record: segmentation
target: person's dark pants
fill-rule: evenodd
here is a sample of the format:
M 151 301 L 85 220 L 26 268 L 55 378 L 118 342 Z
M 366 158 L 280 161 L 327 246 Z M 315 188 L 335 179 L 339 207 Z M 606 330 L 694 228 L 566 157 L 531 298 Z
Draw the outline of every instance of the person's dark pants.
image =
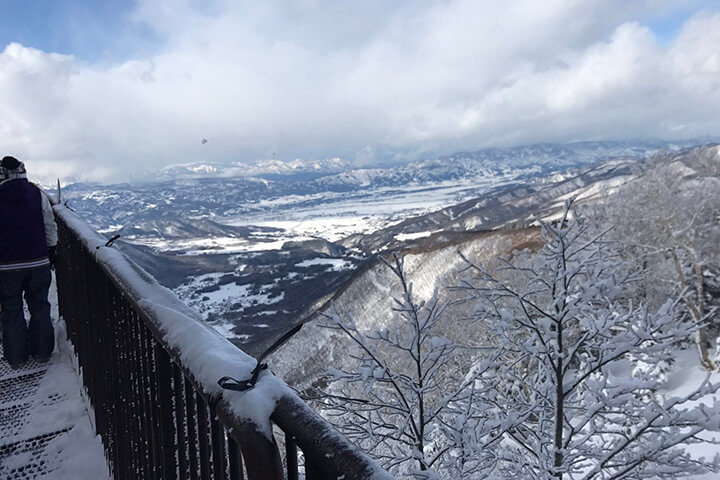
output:
M 11 364 L 25 363 L 30 355 L 39 358 L 49 358 L 54 348 L 54 332 L 50 316 L 50 304 L 48 300 L 48 294 L 51 281 L 51 275 L 50 266 L 46 267 L 11 271 L 0 271 L 0 305 L 2 309 L 0 316 L 2 323 L 2 337 L 5 360 Z M 23 295 L 30 311 L 30 323 L 26 323 L 23 307 Z

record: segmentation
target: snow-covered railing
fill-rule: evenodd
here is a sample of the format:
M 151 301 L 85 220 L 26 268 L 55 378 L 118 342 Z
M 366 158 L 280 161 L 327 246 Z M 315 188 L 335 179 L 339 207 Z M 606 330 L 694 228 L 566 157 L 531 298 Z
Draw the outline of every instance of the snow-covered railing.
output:
M 306 479 L 391 479 L 390 475 L 351 444 L 267 370 L 261 372 L 254 388 L 243 392 L 222 390 L 217 383 L 222 376 L 248 379 L 257 362 L 204 324 L 198 315 L 147 273 L 131 261 L 66 207 L 55 206 L 59 229 L 59 260 L 56 268 L 60 313 L 67 325 L 68 337 L 74 347 L 89 402 L 93 409 L 96 429 L 103 442 L 114 479 L 162 478 L 193 479 L 247 479 L 254 480 L 297 479 L 303 467 Z M 284 454 L 280 455 L 278 443 L 285 445 Z M 298 464 L 299 449 L 302 453 L 303 465 Z M 284 437 L 277 443 L 274 433 Z

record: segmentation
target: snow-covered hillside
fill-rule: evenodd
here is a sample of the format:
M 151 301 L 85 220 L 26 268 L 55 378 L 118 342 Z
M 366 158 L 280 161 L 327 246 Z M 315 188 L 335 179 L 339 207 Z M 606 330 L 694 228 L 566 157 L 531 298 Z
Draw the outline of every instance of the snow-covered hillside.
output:
M 675 196 L 687 191 L 702 188 L 708 199 L 720 199 L 720 177 L 698 177 L 698 155 L 715 158 L 716 168 L 720 172 L 720 146 L 710 146 L 688 153 L 670 155 L 659 163 L 646 165 L 625 160 L 614 160 L 583 170 L 579 174 L 548 178 L 526 186 L 506 188 L 491 192 L 483 198 L 470 201 L 423 216 L 412 218 L 393 226 L 365 235 L 351 236 L 342 242 L 349 246 L 370 245 L 379 250 L 400 252 L 407 255 L 408 274 L 420 296 L 429 297 L 434 288 L 445 289 L 459 283 L 459 270 L 465 265 L 458 251 L 485 263 L 519 248 L 538 248 L 541 243 L 537 226 L 539 220 L 552 221 L 562 210 L 563 201 L 573 196 L 580 208 L 593 210 L 624 187 L 629 188 L 646 181 L 647 168 L 665 168 L 682 181 L 676 187 Z M 342 334 L 320 326 L 327 323 L 322 311 L 307 320 L 302 330 L 273 356 L 273 367 L 293 384 L 306 385 L 317 379 L 325 366 L 336 364 L 345 354 L 347 345 L 342 344 Z M 368 331 L 383 327 L 391 320 L 392 303 L 389 293 L 398 287 L 391 272 L 381 263 L 376 261 L 357 275 L 324 308 L 353 318 L 359 327 Z M 317 343 L 316 338 L 326 339 Z M 653 205 L 645 205 L 650 211 Z M 613 218 L 602 221 L 617 221 Z
M 392 312 L 395 306 L 392 296 L 398 294 L 399 284 L 389 268 L 380 262 L 375 262 L 367 269 L 361 272 L 316 314 L 306 320 L 302 329 L 289 340 L 268 359 L 276 373 L 287 382 L 302 390 L 317 381 L 330 366 L 346 365 L 349 360 L 348 355 L 353 343 L 340 331 L 327 328 L 330 323 L 325 314 L 334 314 L 353 319 L 362 331 L 382 330 L 392 325 L 398 316 Z M 527 248 L 536 249 L 542 244 L 538 227 L 520 230 L 502 230 L 491 232 L 476 233 L 438 248 L 425 249 L 419 248 L 405 252 L 406 271 L 419 298 L 430 298 L 436 288 L 441 290 L 444 296 L 448 294 L 447 287 L 460 284 L 460 271 L 466 266 L 458 252 L 486 263 L 515 250 Z M 446 328 L 447 335 L 468 335 L 469 331 L 461 326 L 461 319 Z
M 386 260 L 392 263 L 391 251 L 405 258 L 403 275 L 379 260 L 364 269 L 268 359 L 272 369 L 325 411 L 341 429 L 385 461 L 396 474 L 409 475 L 417 465 L 434 465 L 431 478 L 484 478 L 491 473 L 500 478 L 552 478 L 541 473 L 552 461 L 572 478 L 611 478 L 618 473 L 629 478 L 686 478 L 710 480 L 720 472 L 719 407 L 720 322 L 713 310 L 718 303 L 720 176 L 720 146 L 709 146 L 687 152 L 667 154 L 635 166 L 616 161 L 594 168 L 595 175 L 555 178 L 539 189 L 493 193 L 495 213 L 500 205 L 524 205 L 536 210 L 506 210 L 508 223 L 484 232 L 438 230 L 393 234 L 392 238 L 409 242 L 384 251 Z M 583 220 L 579 223 L 562 211 L 570 198 Z M 545 449 L 557 448 L 558 437 L 572 447 L 554 456 Z M 559 238 L 559 232 L 578 227 L 583 236 Z M 481 215 L 486 204 L 478 201 L 466 218 Z M 538 227 L 526 226 L 540 219 L 548 222 L 541 237 Z M 585 271 L 573 263 L 586 256 Z M 583 459 L 576 464 L 562 463 L 570 457 Z M 433 330 L 421 333 L 422 325 L 433 323 Z M 579 322 L 577 330 L 563 332 L 573 322 Z M 376 232 L 374 238 L 391 238 L 387 233 Z M 539 291 L 549 296 L 537 304 Z M 551 425 L 563 425 L 552 436 Z M 543 243 L 553 247 L 538 254 Z
M 263 161 L 254 165 L 187 165 L 167 168 L 161 175 L 145 177 L 143 182 L 117 185 L 71 184 L 64 187 L 63 197 L 97 228 L 110 232 L 154 220 L 172 218 L 199 218 L 206 217 L 258 222 L 284 218 L 287 211 L 306 209 L 324 209 L 336 205 L 350 207 L 354 204 L 374 204 L 383 198 L 397 197 L 396 207 L 384 206 L 386 215 L 404 211 L 414 203 L 426 203 L 417 198 L 402 198 L 407 195 L 429 194 L 440 201 L 431 207 L 448 206 L 481 194 L 491 187 L 521 182 L 594 164 L 613 158 L 640 160 L 661 149 L 675 150 L 693 145 L 698 142 L 639 142 L 583 142 L 563 145 L 543 144 L 505 149 L 490 149 L 458 154 L 401 165 L 356 169 L 344 161 L 294 162 Z M 415 215 L 418 211 L 410 209 L 409 215 Z
M 650 151 L 662 147 L 680 147 L 665 143 L 623 143 L 603 142 L 562 145 L 541 145 L 466 153 L 389 168 L 324 172 L 322 167 L 294 164 L 292 170 L 317 169 L 315 177 L 268 174 L 267 178 L 214 175 L 220 171 L 201 168 L 205 173 L 187 178 L 115 186 L 71 185 L 63 189 L 63 199 L 109 237 L 120 233 L 117 245 L 206 316 L 219 329 L 248 351 L 257 353 L 257 349 L 312 313 L 314 307 L 339 287 L 378 252 L 416 247 L 428 250 L 463 241 L 468 232 L 488 231 L 511 225 L 530 225 L 557 212 L 566 197 L 597 198 L 627 182 L 642 170 L 640 163 Z M 331 258 L 353 267 L 345 269 L 295 267 L 314 258 Z M 346 168 L 336 161 L 325 169 Z M 615 154 L 623 157 L 599 161 Z

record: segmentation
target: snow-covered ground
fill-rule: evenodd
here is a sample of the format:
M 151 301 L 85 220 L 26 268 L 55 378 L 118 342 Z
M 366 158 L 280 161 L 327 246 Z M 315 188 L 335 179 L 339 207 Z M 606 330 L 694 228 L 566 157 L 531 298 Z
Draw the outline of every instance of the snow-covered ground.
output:
M 490 189 L 509 183 L 513 178 L 494 178 L 485 180 L 477 179 L 454 182 L 439 182 L 430 189 L 426 186 L 410 185 L 403 188 L 380 188 L 362 197 L 338 194 L 324 194 L 323 204 L 319 206 L 302 207 L 302 202 L 296 201 L 296 205 L 286 197 L 275 201 L 278 205 L 287 206 L 271 220 L 267 220 L 268 214 L 264 212 L 257 214 L 223 220 L 229 225 L 242 226 L 253 225 L 283 229 L 289 235 L 295 237 L 321 237 L 329 241 L 337 241 L 350 235 L 375 231 L 388 227 L 408 218 L 426 214 L 480 195 Z
M 709 373 L 699 365 L 697 349 L 692 349 L 675 352 L 675 363 L 668 375 L 668 379 L 665 385 L 667 390 L 662 393 L 669 397 L 685 397 L 694 389 L 701 384 Z M 716 462 L 720 462 L 720 432 L 707 432 L 701 438 L 709 440 L 705 443 L 699 443 L 687 446 L 686 449 L 694 459 L 698 459 L 702 457 L 709 460 L 716 458 Z M 720 392 L 707 396 L 697 403 L 702 403 L 710 407 L 715 403 L 720 402 Z M 720 478 L 720 474 L 711 473 L 704 475 L 696 476 L 691 480 L 716 480 Z M 711 376 L 710 380 L 714 383 L 720 383 L 720 372 L 716 371 Z
M 3 359 L 0 380 L 4 388 L 0 398 L 0 479 L 73 480 L 104 480 L 110 478 L 100 438 L 95 433 L 91 423 L 87 405 L 81 394 L 83 389 L 75 368 L 70 345 L 66 341 L 64 322 L 55 321 L 56 349 L 49 363 L 44 365 L 31 361 L 19 370 L 9 370 Z M 53 318 L 57 320 L 57 300 L 53 284 L 51 296 Z
M 260 304 L 265 305 L 270 305 L 283 301 L 283 294 L 273 296 L 269 289 L 274 285 L 259 285 L 249 284 L 239 285 L 233 282 L 218 285 L 218 281 L 224 274 L 219 273 L 215 274 L 209 274 L 193 277 L 175 290 L 176 294 L 185 300 L 188 305 L 203 314 L 216 313 L 226 308 L 238 309 Z M 237 337 L 238 335 L 231 332 L 232 325 L 224 323 L 211 323 L 212 326 L 226 337 Z M 198 291 L 202 291 L 203 287 L 213 290 L 197 294 Z
M 409 218 L 423 215 L 466 200 L 477 197 L 493 188 L 510 183 L 514 180 L 513 176 L 482 179 L 463 180 L 456 182 L 438 182 L 430 187 L 426 185 L 407 185 L 403 187 L 384 187 L 361 193 L 339 193 L 325 192 L 321 194 L 299 195 L 288 195 L 277 198 L 258 201 L 252 204 L 254 211 L 247 212 L 240 216 L 212 217 L 216 221 L 229 226 L 245 227 L 258 230 L 246 238 L 214 236 L 176 239 L 150 234 L 145 236 L 125 236 L 126 240 L 151 247 L 156 250 L 182 252 L 187 255 L 254 252 L 281 249 L 285 242 L 309 240 L 320 237 L 332 243 L 354 234 L 372 232 L 391 226 Z M 270 234 L 267 227 L 278 230 Z
M 0 436 L 0 451 L 7 449 L 8 456 L 0 455 L 0 478 L 30 478 L 52 480 L 97 480 L 110 479 L 100 439 L 94 432 L 85 403 L 80 394 L 81 385 L 67 352 L 61 351 L 55 354 L 46 369 L 32 367 L 19 371 L 17 375 L 40 374 L 41 378 L 37 388 L 31 396 L 23 399 L 22 403 L 16 402 L 0 405 L 2 412 L 23 411 L 22 423 L 11 429 L 4 429 Z M 39 442 L 35 449 L 24 449 L 24 442 L 15 449 L 9 446 L 49 434 L 53 435 L 47 443 Z M 35 477 L 14 477 L 12 473 L 29 468 L 37 473 Z M 32 466 L 44 462 L 39 470 L 33 470 Z M 0 380 L 8 380 L 6 376 Z

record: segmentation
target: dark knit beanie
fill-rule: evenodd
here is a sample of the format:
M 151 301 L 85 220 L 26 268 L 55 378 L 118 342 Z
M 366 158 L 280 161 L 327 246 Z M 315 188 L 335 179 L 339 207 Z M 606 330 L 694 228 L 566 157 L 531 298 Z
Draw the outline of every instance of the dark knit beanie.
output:
M 5 156 L 0 163 L 0 165 L 4 168 L 8 170 L 16 170 L 23 164 L 13 156 Z

